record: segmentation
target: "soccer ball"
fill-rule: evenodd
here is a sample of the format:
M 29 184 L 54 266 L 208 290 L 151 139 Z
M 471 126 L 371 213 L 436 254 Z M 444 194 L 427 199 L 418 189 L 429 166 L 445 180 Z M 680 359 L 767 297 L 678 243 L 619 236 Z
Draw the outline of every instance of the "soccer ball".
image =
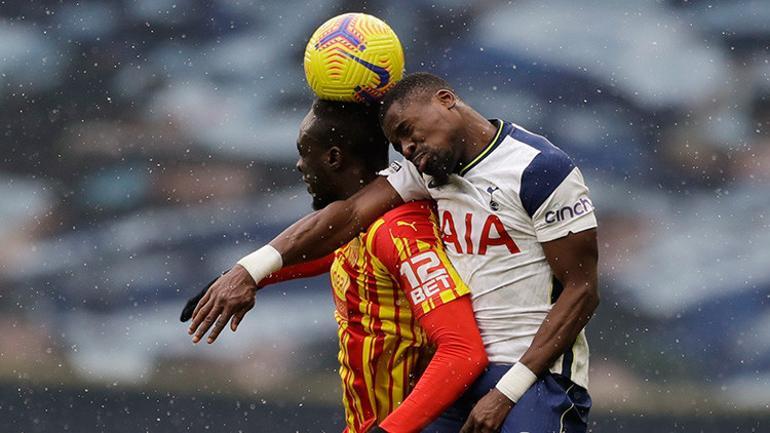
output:
M 402 46 L 396 34 L 385 22 L 371 15 L 360 13 L 347 13 L 330 19 L 324 23 L 313 33 L 306 47 L 304 58 L 304 67 L 308 84 L 320 99 L 369 103 L 377 102 L 403 76 L 404 58 Z

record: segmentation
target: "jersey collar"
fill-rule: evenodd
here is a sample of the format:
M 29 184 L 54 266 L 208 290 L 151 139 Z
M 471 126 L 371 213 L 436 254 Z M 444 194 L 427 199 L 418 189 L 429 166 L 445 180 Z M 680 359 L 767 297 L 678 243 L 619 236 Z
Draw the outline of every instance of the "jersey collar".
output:
M 494 137 L 484 150 L 458 172 L 460 176 L 465 175 L 469 170 L 477 165 L 491 153 L 503 140 L 507 133 L 503 133 L 503 129 L 508 129 L 506 123 L 499 119 L 489 119 L 489 121 L 498 125 L 497 131 Z

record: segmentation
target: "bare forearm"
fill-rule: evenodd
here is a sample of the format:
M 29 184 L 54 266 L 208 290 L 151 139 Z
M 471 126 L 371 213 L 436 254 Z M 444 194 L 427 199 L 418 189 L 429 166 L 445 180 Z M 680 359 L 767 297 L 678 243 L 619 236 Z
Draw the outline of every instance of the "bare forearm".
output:
M 378 177 L 347 200 L 334 202 L 298 221 L 283 232 L 269 244 L 281 254 L 284 266 L 318 258 L 325 256 L 352 239 L 365 229 L 384 213 L 403 203 L 399 195 L 384 177 Z
M 549 369 L 553 362 L 572 345 L 593 314 L 598 305 L 599 301 L 594 282 L 575 287 L 574 285 L 565 287 L 562 294 L 554 305 L 536 334 L 530 347 L 520 360 L 525 365 L 535 374 L 539 375 Z
M 571 346 L 594 312 L 599 303 L 597 270 L 598 254 L 596 228 L 575 233 L 571 233 L 565 237 L 542 244 L 546 257 L 555 277 L 564 284 L 564 289 L 536 334 L 530 347 L 520 361 L 534 373 L 538 375 L 549 369 L 553 362 Z
M 310 214 L 295 223 L 281 233 L 269 243 L 280 252 L 285 266 L 319 258 L 330 253 L 354 237 L 364 229 L 347 201 L 338 201 L 330 204 L 323 209 Z

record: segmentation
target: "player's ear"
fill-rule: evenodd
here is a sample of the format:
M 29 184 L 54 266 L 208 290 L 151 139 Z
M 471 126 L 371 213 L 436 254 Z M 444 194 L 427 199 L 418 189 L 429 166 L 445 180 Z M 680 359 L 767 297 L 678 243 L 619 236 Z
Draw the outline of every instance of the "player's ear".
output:
M 440 89 L 435 93 L 435 97 L 442 105 L 448 109 L 454 108 L 457 103 L 457 98 L 455 94 L 451 90 L 447 89 Z
M 343 160 L 342 153 L 339 147 L 333 145 L 326 153 L 326 157 L 325 159 L 328 166 L 333 170 L 340 170 L 343 164 Z

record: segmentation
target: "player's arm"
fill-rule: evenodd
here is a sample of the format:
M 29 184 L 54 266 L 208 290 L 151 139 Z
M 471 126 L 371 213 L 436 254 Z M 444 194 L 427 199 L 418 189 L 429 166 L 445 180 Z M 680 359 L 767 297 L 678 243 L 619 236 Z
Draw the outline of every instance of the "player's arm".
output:
M 357 235 L 388 210 L 403 203 L 402 198 L 384 177 L 380 177 L 346 200 L 332 203 L 323 209 L 310 214 L 293 224 L 264 247 L 245 257 L 228 272 L 215 281 L 196 307 L 188 332 L 196 343 L 211 329 L 207 342 L 212 343 L 233 316 L 242 316 L 251 308 L 257 287 L 257 282 L 282 267 L 325 256 Z
M 261 280 L 257 286 L 258 290 L 270 285 L 295 279 L 307 278 L 317 276 L 328 272 L 334 259 L 334 254 L 330 254 L 324 257 L 306 262 L 284 267 Z M 201 300 L 207 293 L 210 288 L 219 277 L 217 277 L 202 289 L 199 293 L 187 300 L 180 317 L 180 321 L 185 322 L 192 318 L 195 309 Z M 240 314 L 233 317 L 231 324 L 232 332 L 236 331 L 238 325 L 250 307 Z
M 565 237 L 541 244 L 554 276 L 563 284 L 563 291 L 554 305 L 536 334 L 531 345 L 520 361 L 538 376 L 548 370 L 558 357 L 573 345 L 578 335 L 587 324 L 598 306 L 599 302 L 597 275 L 598 252 L 596 228 L 576 233 L 571 233 Z
M 401 405 L 379 425 L 389 433 L 417 432 L 437 417 L 465 392 L 487 365 L 487 359 L 484 347 L 474 316 L 468 288 L 460 278 L 445 253 L 442 241 L 439 237 L 431 202 L 414 202 L 394 212 L 404 212 L 377 227 L 371 242 L 367 240 L 367 248 L 399 283 L 400 289 L 404 291 L 414 313 L 429 339 L 436 347 L 436 352 L 414 388 Z
M 212 328 L 207 342 L 212 343 L 231 317 L 247 311 L 258 282 L 281 267 L 324 256 L 353 238 L 366 228 L 385 212 L 407 201 L 430 197 L 417 168 L 407 161 L 392 165 L 387 176 L 376 179 L 346 200 L 333 203 L 324 208 L 305 217 L 291 226 L 267 245 L 243 258 L 229 272 L 218 279 L 207 293 L 211 294 L 205 301 L 201 300 L 196 308 L 188 332 L 196 343 Z
M 348 242 L 363 231 L 385 212 L 403 203 L 401 197 L 385 177 L 379 177 L 345 201 L 334 202 L 292 225 L 270 242 L 270 245 L 280 253 L 283 265 L 289 265 L 326 255 Z
M 465 295 L 455 300 L 439 306 L 419 319 L 420 326 L 425 330 L 429 339 L 436 347 L 436 352 L 414 388 L 402 404 L 381 423 L 381 427 L 389 433 L 418 432 L 442 413 L 463 394 L 483 371 L 488 362 L 484 346 L 475 321 L 470 295 Z
M 514 368 L 522 370 L 522 378 L 527 368 L 535 377 L 548 370 L 555 360 L 571 346 L 598 306 L 597 271 L 598 255 L 596 221 L 593 205 L 588 195 L 588 190 L 579 169 L 574 166 L 569 159 L 557 158 L 552 155 L 541 164 L 533 161 L 534 168 L 522 176 L 522 203 L 531 216 L 536 235 L 553 274 L 563 288 L 535 336 L 531 345 Z M 502 380 L 498 387 L 515 402 L 525 389 L 514 389 Z M 557 182 L 551 178 L 562 169 L 565 175 Z
M 297 264 L 286 266 L 262 279 L 258 285 L 259 289 L 275 284 L 290 280 L 314 277 L 323 274 L 328 273 L 334 260 L 334 254 L 332 253 L 320 258 Z
M 598 259 L 596 233 L 596 228 L 576 233 L 571 233 L 565 237 L 542 244 L 547 259 L 555 277 L 563 284 L 563 291 L 547 316 L 536 334 L 530 347 L 514 366 L 493 389 L 476 404 L 466 424 L 461 432 L 481 432 L 490 427 L 499 426 L 520 396 L 572 345 L 593 314 L 599 303 L 597 284 L 597 265 Z

